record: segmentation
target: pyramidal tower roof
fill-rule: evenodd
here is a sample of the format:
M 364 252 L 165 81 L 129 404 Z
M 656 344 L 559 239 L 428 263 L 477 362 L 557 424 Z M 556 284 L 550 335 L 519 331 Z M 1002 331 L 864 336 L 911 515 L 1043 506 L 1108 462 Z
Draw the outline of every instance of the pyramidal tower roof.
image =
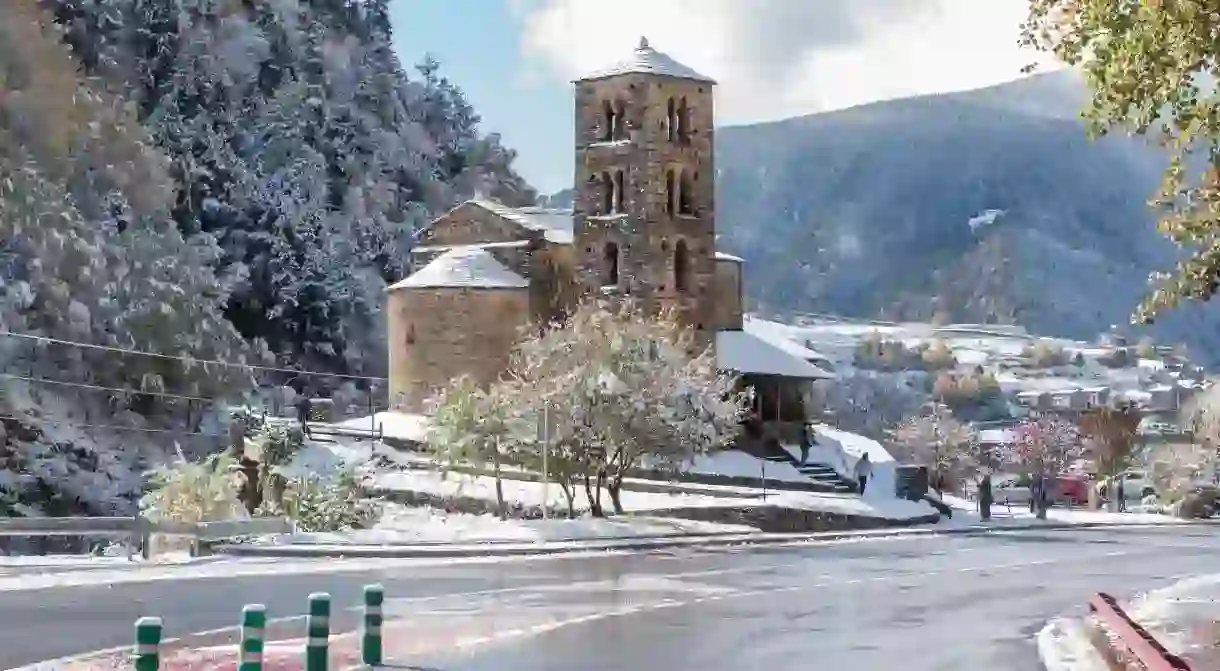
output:
M 615 64 L 588 74 L 576 80 L 578 82 L 602 79 L 629 74 L 650 74 L 704 82 L 715 84 L 714 80 L 673 59 L 669 56 L 652 48 L 645 37 L 641 37 L 639 44 L 631 56 Z

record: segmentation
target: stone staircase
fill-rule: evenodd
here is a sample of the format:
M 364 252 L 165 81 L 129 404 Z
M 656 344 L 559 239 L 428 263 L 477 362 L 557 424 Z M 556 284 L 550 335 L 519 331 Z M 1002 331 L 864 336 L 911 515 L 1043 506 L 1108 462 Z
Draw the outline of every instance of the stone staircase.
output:
M 760 458 L 773 463 L 782 463 L 791 465 L 814 482 L 825 486 L 836 492 L 847 493 L 852 493 L 856 491 L 856 483 L 845 478 L 832 467 L 821 463 L 808 462 L 803 465 L 785 449 L 779 448 L 781 453 L 769 451 Z

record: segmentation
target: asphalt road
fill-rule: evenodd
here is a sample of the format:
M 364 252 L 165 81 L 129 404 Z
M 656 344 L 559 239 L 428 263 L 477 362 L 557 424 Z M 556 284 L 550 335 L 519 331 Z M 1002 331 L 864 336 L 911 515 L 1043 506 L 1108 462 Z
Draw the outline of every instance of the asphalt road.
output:
M 361 585 L 377 580 L 387 587 L 387 615 L 398 618 L 394 644 L 415 664 L 447 671 L 615 671 L 646 669 L 673 671 L 805 671 L 812 668 L 993 671 L 1040 669 L 1033 637 L 1050 617 L 1082 608 L 1088 594 L 1101 589 L 1121 596 L 1160 587 L 1185 575 L 1220 571 L 1220 528 L 1179 529 L 1032 531 L 850 542 L 793 547 L 695 551 L 438 566 L 404 565 L 369 572 L 196 579 L 0 593 L 0 669 L 131 642 L 131 623 L 142 614 L 162 615 L 168 637 L 235 625 L 242 603 L 265 602 L 272 617 L 303 614 L 309 592 L 330 591 L 337 606 L 358 604 Z M 298 620 L 283 623 L 272 636 L 300 636 L 303 624 Z M 355 612 L 333 617 L 335 631 L 355 628 Z

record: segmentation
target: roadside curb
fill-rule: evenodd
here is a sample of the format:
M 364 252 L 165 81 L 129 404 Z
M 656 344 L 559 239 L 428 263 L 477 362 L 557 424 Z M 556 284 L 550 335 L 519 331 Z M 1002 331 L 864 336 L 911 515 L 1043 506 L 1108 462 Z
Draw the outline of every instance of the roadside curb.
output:
M 690 547 L 711 547 L 791 544 L 809 542 L 947 535 L 983 535 L 993 532 L 1018 531 L 1052 531 L 1072 529 L 1118 529 L 1205 526 L 1216 522 L 1182 520 L 1171 522 L 1145 522 L 1115 523 L 1097 522 L 1069 523 L 1063 522 L 975 525 L 948 528 L 928 527 L 900 527 L 857 531 L 819 532 L 716 534 L 593 540 L 576 542 L 547 542 L 510 544 L 501 542 L 469 544 L 401 545 L 225 545 L 214 547 L 215 552 L 232 556 L 260 557 L 331 558 L 440 558 L 537 556 L 606 551 L 633 551 Z

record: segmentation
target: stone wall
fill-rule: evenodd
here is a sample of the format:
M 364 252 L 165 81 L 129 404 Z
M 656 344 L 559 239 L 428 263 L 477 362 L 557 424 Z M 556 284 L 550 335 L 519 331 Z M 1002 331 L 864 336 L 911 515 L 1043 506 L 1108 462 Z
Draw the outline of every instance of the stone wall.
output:
M 714 296 L 714 322 L 716 330 L 741 330 L 743 326 L 743 299 L 742 264 L 736 260 L 720 259 L 715 261 Z
M 927 516 L 905 520 L 899 520 L 762 505 L 749 507 L 703 507 L 679 508 L 648 512 L 650 516 L 670 517 L 718 523 L 747 525 L 768 533 L 824 532 L 899 527 L 936 523 L 940 518 L 939 513 L 930 512 Z
M 525 289 L 484 289 L 452 288 L 424 289 L 404 288 L 388 292 L 388 337 L 391 403 L 396 407 L 413 412 L 424 411 L 427 398 L 463 375 L 469 375 L 481 383 L 489 383 L 495 380 L 507 366 L 509 355 L 529 317 L 529 291 Z
M 635 73 L 605 80 L 577 83 L 575 92 L 576 150 L 574 226 L 582 280 L 592 287 L 602 286 L 606 243 L 617 243 L 621 255 L 619 288 L 642 300 L 647 310 L 670 304 L 680 309 L 686 323 L 699 327 L 710 327 L 714 314 L 714 240 L 715 234 L 713 97 L 711 84 Z M 668 213 L 667 172 L 679 167 L 691 176 L 692 214 Z M 667 102 L 684 97 L 690 109 L 691 131 L 687 141 L 669 140 Z M 603 210 L 605 187 L 601 174 L 623 170 L 623 213 L 611 214 Z M 603 141 L 603 101 L 614 101 L 624 111 L 625 129 L 621 140 Z M 689 250 L 686 288 L 680 292 L 675 285 L 674 256 L 679 240 L 684 240 Z

